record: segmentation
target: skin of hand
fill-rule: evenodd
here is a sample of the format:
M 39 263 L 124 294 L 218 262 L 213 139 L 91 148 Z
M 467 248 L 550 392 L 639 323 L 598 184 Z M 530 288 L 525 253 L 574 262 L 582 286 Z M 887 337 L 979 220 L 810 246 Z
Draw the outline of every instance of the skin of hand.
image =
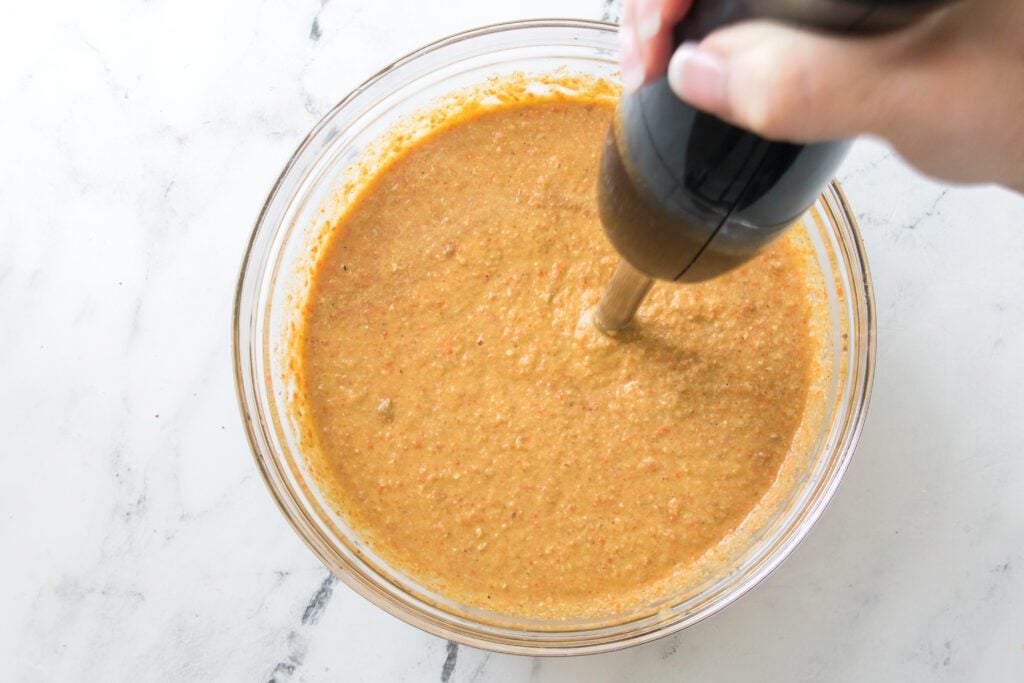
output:
M 715 31 L 698 44 L 684 44 L 672 52 L 672 29 L 696 0 L 624 0 L 620 45 L 623 83 L 627 93 L 666 73 L 673 92 L 693 106 L 770 139 L 802 143 L 872 134 L 884 138 L 910 163 L 933 177 L 960 183 L 998 183 L 1024 193 L 1024 0 L 964 0 L 938 9 L 908 28 L 875 36 L 838 36 L 804 30 L 769 21 L 744 22 Z

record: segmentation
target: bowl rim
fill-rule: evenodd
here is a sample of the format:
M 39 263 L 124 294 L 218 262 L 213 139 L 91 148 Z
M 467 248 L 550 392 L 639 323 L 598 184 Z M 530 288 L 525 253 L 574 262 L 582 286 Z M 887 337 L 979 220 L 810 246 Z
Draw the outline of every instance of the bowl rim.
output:
M 269 494 L 290 526 L 332 575 L 374 605 L 402 621 L 428 633 L 461 644 L 501 653 L 540 656 L 565 656 L 611 652 L 669 636 L 725 609 L 774 572 L 806 537 L 832 499 L 841 482 L 859 442 L 871 397 L 876 355 L 876 325 L 872 278 L 857 220 L 838 181 L 833 179 L 819 198 L 830 225 L 847 228 L 834 233 L 845 264 L 855 270 L 857 292 L 848 294 L 856 314 L 863 317 L 863 347 L 851 362 L 858 362 L 864 369 L 858 386 L 851 386 L 852 395 L 861 397 L 859 401 L 852 401 L 840 442 L 847 444 L 820 495 L 809 501 L 801 523 L 794 526 L 764 562 L 718 600 L 692 613 L 638 633 L 626 633 L 614 639 L 594 642 L 564 644 L 499 640 L 453 628 L 404 603 L 398 603 L 339 564 L 313 541 L 286 507 L 262 451 L 256 431 L 260 422 L 260 412 L 246 394 L 247 380 L 242 344 L 243 308 L 248 279 L 259 274 L 252 272 L 257 244 L 264 232 L 275 229 L 265 221 L 295 166 L 339 111 L 395 70 L 426 55 L 462 41 L 512 30 L 547 28 L 583 28 L 618 33 L 618 24 L 604 20 L 569 18 L 540 18 L 493 23 L 451 34 L 427 44 L 386 65 L 350 91 L 320 118 L 298 145 L 278 175 L 256 219 L 239 268 L 232 315 L 232 356 L 237 400 L 250 451 Z

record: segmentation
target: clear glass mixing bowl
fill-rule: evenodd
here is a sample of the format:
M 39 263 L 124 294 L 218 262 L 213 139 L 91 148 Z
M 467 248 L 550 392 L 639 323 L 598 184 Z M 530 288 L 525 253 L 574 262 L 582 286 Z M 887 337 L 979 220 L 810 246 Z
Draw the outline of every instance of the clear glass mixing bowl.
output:
M 296 388 L 285 350 L 307 287 L 310 254 L 331 212 L 337 209 L 338 180 L 382 132 L 445 94 L 502 73 L 547 74 L 559 70 L 617 79 L 617 27 L 608 23 L 576 20 L 532 20 L 484 27 L 440 40 L 390 65 L 349 94 L 316 125 L 286 165 L 264 205 L 249 243 L 238 284 L 234 317 L 234 356 L 238 396 L 255 460 L 275 501 L 297 532 L 330 570 L 359 594 L 399 618 L 436 635 L 476 647 L 523 654 L 577 654 L 607 651 L 648 641 L 678 631 L 722 609 L 750 589 L 784 560 L 809 530 L 834 493 L 854 451 L 864 419 L 873 373 L 875 326 L 870 278 L 855 220 L 837 183 L 828 187 L 805 219 L 826 284 L 832 371 L 818 431 L 790 487 L 743 546 L 713 569 L 704 581 L 685 592 L 609 619 L 558 622 L 512 618 L 457 604 L 424 588 L 371 552 L 322 499 L 300 451 L 300 433 L 289 404 Z

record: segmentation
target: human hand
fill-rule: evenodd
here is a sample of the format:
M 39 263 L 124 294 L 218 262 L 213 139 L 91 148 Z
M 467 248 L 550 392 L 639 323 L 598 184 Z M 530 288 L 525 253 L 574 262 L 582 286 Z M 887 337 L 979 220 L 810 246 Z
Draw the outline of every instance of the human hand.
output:
M 885 138 L 906 160 L 932 176 L 955 182 L 996 182 L 1024 192 L 1024 3 L 1019 0 L 966 0 L 938 10 L 914 25 L 892 33 L 870 36 L 835 36 L 803 30 L 769 21 L 751 21 L 720 29 L 697 44 L 685 44 L 672 52 L 672 27 L 683 18 L 695 0 L 625 0 L 620 38 L 623 82 L 627 92 L 666 73 L 673 92 L 692 105 L 767 138 L 802 143 L 872 134 Z

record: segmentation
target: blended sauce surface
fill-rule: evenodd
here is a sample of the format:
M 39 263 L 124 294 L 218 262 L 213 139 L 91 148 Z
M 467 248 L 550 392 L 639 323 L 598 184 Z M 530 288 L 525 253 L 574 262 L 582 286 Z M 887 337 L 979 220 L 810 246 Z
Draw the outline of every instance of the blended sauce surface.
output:
M 794 229 L 742 269 L 698 285 L 656 284 L 630 332 L 613 340 L 595 332 L 588 318 L 618 260 L 598 223 L 595 183 L 600 152 L 613 112 L 609 104 L 567 97 L 512 104 L 474 113 L 431 133 L 384 167 L 336 222 L 314 271 L 296 354 L 312 466 L 326 497 L 382 558 L 448 597 L 503 614 L 556 618 L 600 616 L 635 607 L 671 588 L 671 580 L 736 528 L 773 484 L 801 422 L 818 348 L 810 328 L 807 237 Z

